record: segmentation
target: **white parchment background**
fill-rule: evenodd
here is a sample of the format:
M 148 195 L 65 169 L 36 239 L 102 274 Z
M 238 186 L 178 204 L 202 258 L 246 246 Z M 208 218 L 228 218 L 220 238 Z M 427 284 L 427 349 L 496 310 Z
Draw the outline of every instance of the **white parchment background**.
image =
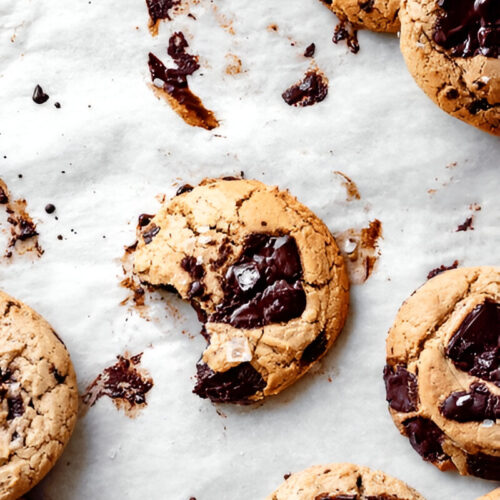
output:
M 31 305 L 50 321 L 67 344 L 75 364 L 81 390 L 122 351 L 144 352 L 143 364 L 155 379 L 148 406 L 134 421 L 117 411 L 109 399 L 102 399 L 80 420 L 65 455 L 31 498 L 50 500 L 97 499 L 260 500 L 282 481 L 282 475 L 318 463 L 350 461 L 382 469 L 419 489 L 430 500 L 472 500 L 497 484 L 444 472 L 422 461 L 396 429 L 388 414 L 382 378 L 385 335 L 401 302 L 424 281 L 429 269 L 458 260 L 461 265 L 498 264 L 500 196 L 498 176 L 500 145 L 497 139 L 446 116 L 422 94 L 406 71 L 396 37 L 361 32 L 358 56 L 331 42 L 335 18 L 318 0 L 219 1 L 216 12 L 208 0 L 192 7 L 196 21 L 183 14 L 162 25 L 155 40 L 148 34 L 144 0 L 0 0 L 0 174 L 15 196 L 27 198 L 30 213 L 37 222 L 45 254 L 39 260 L 26 256 L 0 261 L 0 287 Z M 211 404 L 191 394 L 195 364 L 203 347 L 195 314 L 177 299 L 170 300 L 182 313 L 177 318 L 162 306 L 151 310 L 152 322 L 118 305 L 127 292 L 118 286 L 123 245 L 133 242 L 136 215 L 157 210 L 156 194 L 173 194 L 176 178 L 193 184 L 206 177 L 242 171 L 249 177 L 287 188 L 323 219 L 333 232 L 365 225 L 375 217 L 383 222 L 382 254 L 374 275 L 363 285 L 353 287 L 351 312 L 344 333 L 318 369 L 284 393 L 255 408 L 221 407 L 227 418 L 220 417 Z M 165 49 L 171 32 L 182 29 L 189 41 L 191 53 L 199 54 L 202 67 L 191 79 L 191 88 L 217 116 L 222 126 L 211 132 L 189 127 L 148 89 L 147 53 L 151 50 L 168 62 Z M 288 107 L 281 98 L 282 91 L 300 78 L 311 62 L 301 55 L 308 44 L 316 42 L 316 62 L 331 81 L 327 100 L 305 110 Z M 357 183 L 363 199 L 350 203 L 335 170 L 343 171 Z M 233 77 L 225 73 L 228 52 L 241 58 L 244 72 Z M 474 214 L 474 231 L 454 232 L 469 215 L 471 202 L 483 208 Z M 38 82 L 51 97 L 41 107 L 33 103 L 30 95 Z M 58 220 L 43 211 L 48 202 L 56 204 Z M 233 23 L 234 35 L 222 27 L 223 17 Z M 275 22 L 278 33 L 266 28 Z

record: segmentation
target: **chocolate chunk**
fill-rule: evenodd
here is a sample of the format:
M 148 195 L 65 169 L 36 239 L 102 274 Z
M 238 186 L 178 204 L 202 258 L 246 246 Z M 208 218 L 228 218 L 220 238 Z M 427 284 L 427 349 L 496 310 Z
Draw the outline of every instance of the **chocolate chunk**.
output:
M 145 243 L 146 244 L 150 244 L 155 236 L 160 232 L 160 228 L 156 225 L 152 225 L 152 227 L 147 231 L 143 233 L 143 239 Z
M 176 192 L 176 196 L 178 196 L 184 193 L 192 191 L 195 188 L 189 184 L 184 184 L 179 187 Z
M 9 200 L 7 193 L 6 193 L 2 187 L 0 187 L 0 204 L 8 204 Z
M 244 404 L 252 402 L 247 399 L 264 388 L 267 384 L 257 370 L 249 362 L 244 362 L 232 368 L 225 372 L 214 372 L 209 366 L 204 363 L 197 364 L 197 382 L 192 392 L 203 398 L 207 398 L 214 402 L 226 403 L 227 402 Z
M 23 401 L 21 396 L 11 397 L 7 398 L 8 411 L 7 420 L 11 420 L 24 414 L 24 406 Z
M 428 280 L 445 271 L 455 269 L 457 268 L 459 263 L 457 259 L 449 266 L 441 265 L 441 266 L 432 270 L 428 273 L 427 278 Z
M 325 331 L 322 331 L 304 350 L 300 360 L 301 364 L 309 364 L 315 361 L 324 353 L 326 349 L 328 344 L 328 340 Z
M 468 455 L 467 460 L 468 472 L 473 475 L 484 479 L 491 480 L 500 481 L 500 457 L 487 455 L 482 453 L 479 453 L 475 455 Z
M 211 266 L 214 271 L 222 267 L 227 261 L 227 260 L 232 253 L 232 248 L 229 242 L 229 240 L 225 240 L 222 244 L 219 249 L 219 255 L 217 259 L 211 261 Z
M 49 98 L 50 97 L 46 94 L 45 94 L 41 86 L 40 85 L 36 85 L 32 97 L 33 101 L 38 104 L 42 104 L 46 102 Z
M 50 203 L 45 206 L 45 210 L 47 214 L 53 214 L 56 209 L 55 205 L 54 205 L 51 203 Z
M 316 48 L 314 43 L 312 43 L 305 49 L 304 56 L 307 57 L 313 57 L 315 53 L 315 48 Z
M 18 222 L 18 226 L 20 230 L 17 236 L 17 240 L 24 241 L 28 239 L 38 235 L 36 228 L 36 226 L 33 221 L 25 218 L 21 218 Z
M 413 448 L 427 461 L 433 462 L 442 461 L 448 458 L 442 449 L 441 442 L 443 433 L 439 427 L 432 421 L 423 417 L 416 417 L 403 422 L 403 424 L 407 435 Z
M 53 370 L 54 379 L 55 378 L 58 384 L 59 384 L 63 383 L 66 379 L 66 376 L 59 373 L 59 372 L 55 367 Z
M 469 217 L 461 224 L 457 226 L 456 232 L 471 230 L 474 230 L 474 227 L 472 225 L 473 221 L 472 217 L 473 216 Z
M 386 399 L 392 409 L 406 413 L 416 410 L 418 401 L 418 387 L 417 378 L 414 374 L 410 372 L 402 365 L 397 365 L 395 372 L 391 366 L 385 365 L 383 374 L 386 390 Z
M 485 111 L 493 107 L 488 101 L 485 97 L 481 99 L 477 99 L 467 106 L 468 111 L 473 115 L 475 115 L 480 111 Z
M 449 50 L 451 55 L 455 57 L 471 57 L 477 55 L 495 58 L 499 56 L 500 38 L 500 3 L 496 0 L 439 0 L 438 5 L 441 11 L 435 24 L 433 38 L 437 44 Z
M 371 13 L 373 10 L 374 4 L 374 0 L 367 0 L 365 1 L 360 3 L 360 8 L 367 13 Z
M 459 97 L 459 93 L 457 90 L 457 89 L 452 88 L 446 92 L 446 98 L 450 100 L 453 100 L 458 98 Z
M 335 28 L 332 40 L 335 44 L 339 43 L 341 41 L 345 40 L 351 52 L 355 54 L 359 51 L 359 43 L 357 37 L 357 31 L 351 23 L 345 20 L 341 20 Z
M 159 20 L 166 19 L 171 20 L 169 10 L 176 6 L 180 4 L 181 0 L 146 0 L 146 2 L 150 17 L 152 22 L 155 23 Z
M 147 214 L 143 213 L 144 214 L 140 214 L 138 218 L 138 226 L 139 228 L 147 226 L 151 221 L 153 219 L 154 215 Z
M 302 80 L 288 88 L 282 95 L 282 97 L 287 104 L 302 107 L 309 106 L 324 100 L 328 93 L 328 80 L 316 70 L 311 70 L 307 72 Z
M 493 395 L 489 390 L 486 385 L 478 383 L 472 383 L 468 392 L 464 391 L 452 392 L 441 405 L 441 412 L 446 418 L 460 422 L 482 421 L 488 419 L 495 420 L 500 418 L 500 397 Z
M 488 300 L 477 306 L 468 314 L 451 339 L 446 350 L 446 354 L 458 368 L 472 375 L 493 382 L 500 388 L 500 305 Z
M 181 261 L 181 266 L 185 271 L 189 273 L 192 278 L 198 280 L 202 278 L 206 274 L 202 265 L 197 263 L 197 258 L 190 256 L 186 256 Z
M 301 315 L 306 305 L 306 297 L 302 285 L 302 268 L 299 254 L 294 238 L 290 236 L 273 236 L 263 233 L 254 233 L 247 238 L 241 255 L 227 270 L 222 286 L 224 293 L 224 299 L 209 318 L 210 322 L 228 323 L 237 328 L 255 328 L 268 324 L 288 321 Z

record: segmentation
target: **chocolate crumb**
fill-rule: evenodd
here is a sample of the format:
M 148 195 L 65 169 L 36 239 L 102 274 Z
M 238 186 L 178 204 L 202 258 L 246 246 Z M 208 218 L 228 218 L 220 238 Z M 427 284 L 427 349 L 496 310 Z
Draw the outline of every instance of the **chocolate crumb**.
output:
M 357 37 L 357 31 L 354 27 L 349 21 L 345 20 L 340 20 L 340 21 L 335 28 L 332 40 L 336 45 L 341 41 L 345 40 L 348 47 L 351 52 L 355 54 L 359 51 L 359 43 Z
M 283 100 L 290 105 L 303 107 L 312 105 L 322 101 L 325 99 L 328 93 L 328 79 L 318 70 L 308 70 L 302 80 L 288 88 L 282 95 Z
M 315 43 L 311 43 L 305 50 L 304 55 L 306 57 L 313 57 L 315 53 L 315 47 L 316 49 Z
M 59 102 L 55 102 L 54 105 L 57 109 L 60 109 L 61 108 L 61 104 Z
M 473 217 L 471 216 L 464 221 L 464 223 L 458 225 L 456 232 L 471 230 L 474 230 L 474 227 L 472 226 L 473 222 Z
M 56 208 L 52 203 L 50 203 L 45 206 L 45 211 L 47 214 L 51 214 L 55 212 Z
M 284 474 L 284 480 L 286 480 L 293 474 L 289 473 Z
M 40 85 L 36 85 L 36 86 L 33 93 L 32 98 L 33 101 L 38 104 L 42 104 L 46 102 L 49 98 L 50 97 L 46 94 L 45 94 L 41 86 Z

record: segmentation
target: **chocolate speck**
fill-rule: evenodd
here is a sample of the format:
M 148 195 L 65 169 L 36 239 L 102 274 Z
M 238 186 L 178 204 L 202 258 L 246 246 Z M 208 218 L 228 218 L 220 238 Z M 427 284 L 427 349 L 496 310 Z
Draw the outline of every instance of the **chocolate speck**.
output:
M 374 1 L 375 0 L 367 0 L 361 3 L 360 4 L 360 8 L 367 13 L 371 13 L 373 11 Z
M 459 264 L 458 260 L 455 260 L 452 264 L 448 266 L 442 265 L 432 270 L 428 273 L 427 278 L 428 280 L 448 270 L 456 269 L 457 268 Z
M 0 185 L 0 204 L 7 204 L 9 201 L 9 199 L 3 188 Z
M 188 184 L 184 184 L 179 187 L 176 192 L 176 196 L 178 196 L 184 193 L 192 191 L 194 189 L 192 185 Z
M 144 214 L 140 214 L 138 218 L 138 227 L 141 228 L 147 226 L 151 221 L 153 219 L 154 215 L 148 214 L 142 213 Z
M 464 221 L 464 223 L 458 225 L 456 231 L 457 232 L 470 230 L 474 230 L 474 227 L 472 226 L 473 222 L 473 217 L 471 216 Z
M 33 101 L 38 104 L 42 104 L 46 102 L 49 98 L 50 97 L 46 94 L 45 94 L 41 86 L 40 85 L 36 85 L 32 97 Z
M 308 70 L 302 80 L 288 88 L 282 95 L 282 97 L 286 103 L 290 105 L 303 107 L 312 105 L 322 101 L 325 99 L 328 93 L 328 79 L 321 73 L 317 70 Z
M 52 203 L 50 203 L 45 206 L 45 211 L 47 214 L 51 214 L 55 212 L 56 208 Z
M 57 109 L 60 109 L 61 108 L 61 104 L 59 102 L 55 102 L 54 105 Z
M 315 49 L 316 47 L 314 43 L 312 43 L 305 49 L 304 56 L 307 57 L 313 57 L 315 53 Z

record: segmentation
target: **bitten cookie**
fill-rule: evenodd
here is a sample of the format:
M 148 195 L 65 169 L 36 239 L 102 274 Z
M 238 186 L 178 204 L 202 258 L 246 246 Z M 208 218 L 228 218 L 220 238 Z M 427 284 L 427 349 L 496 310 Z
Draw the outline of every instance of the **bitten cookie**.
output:
M 400 9 L 401 29 L 401 48 L 408 68 L 419 86 L 445 111 L 451 115 L 490 133 L 500 136 L 500 3 L 496 0 L 403 0 Z
M 0 389 L 1 393 L 0 418 L 2 424 L 0 434 L 0 500 L 15 500 L 29 490 L 42 479 L 58 459 L 71 435 L 75 424 L 78 406 L 78 396 L 75 373 L 65 346 L 45 320 L 26 305 L 0 291 Z
M 398 15 L 400 4 L 400 0 L 320 0 L 324 3 L 336 14 L 340 21 L 348 21 L 357 29 L 365 28 L 377 32 L 386 32 L 395 33 L 399 30 L 400 26 Z
M 500 500 L 500 488 L 498 488 L 483 496 L 477 499 L 478 500 Z
M 348 309 L 348 281 L 343 259 L 329 230 L 315 215 L 288 193 L 252 180 L 206 180 L 197 187 L 185 186 L 180 189 L 180 194 L 164 204 L 157 214 L 140 227 L 134 269 L 142 281 L 153 285 L 174 288 L 183 299 L 191 301 L 203 324 L 202 333 L 209 343 L 197 367 L 197 382 L 193 392 L 215 402 L 252 402 L 280 392 L 300 377 L 327 352 L 342 329 Z
M 456 468 L 463 476 L 468 474 L 500 481 L 500 267 L 473 267 L 446 271 L 431 279 L 413 294 L 400 308 L 387 340 L 387 364 L 384 370 L 384 376 L 391 415 L 401 433 L 409 437 L 411 445 L 422 457 L 442 470 Z
M 337 463 L 320 466 L 314 466 L 292 475 L 273 493 L 266 498 L 266 500 L 425 500 L 420 494 L 401 481 L 385 474 L 380 471 L 374 471 L 368 468 L 347 463 Z

